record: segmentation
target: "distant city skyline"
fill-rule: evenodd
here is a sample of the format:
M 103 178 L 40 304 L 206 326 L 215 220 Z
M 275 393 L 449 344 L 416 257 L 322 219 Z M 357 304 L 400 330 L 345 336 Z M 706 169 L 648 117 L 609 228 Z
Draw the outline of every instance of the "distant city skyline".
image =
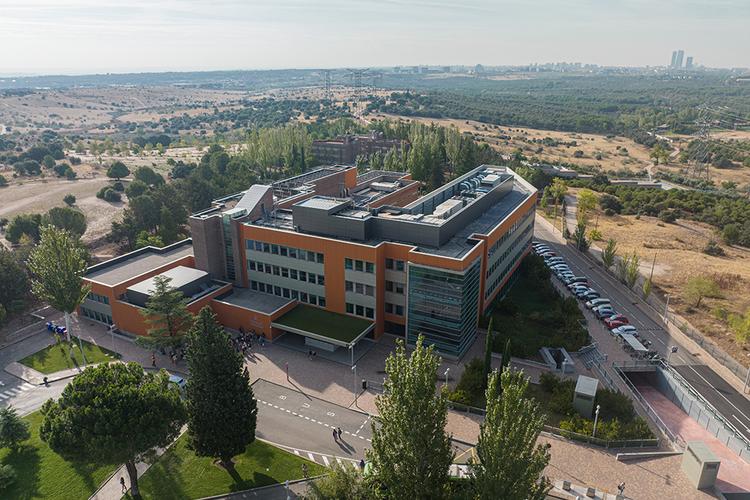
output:
M 109 72 L 178 71 L 427 65 L 518 65 L 567 61 L 606 66 L 669 66 L 669 55 L 677 46 L 706 67 L 750 67 L 750 35 L 750 3 L 745 0 L 522 0 L 465 0 L 459 3 L 446 0 L 217 0 L 210 2 L 194 0 L 0 0 L 0 71 L 1 75 L 46 74 L 79 74 Z

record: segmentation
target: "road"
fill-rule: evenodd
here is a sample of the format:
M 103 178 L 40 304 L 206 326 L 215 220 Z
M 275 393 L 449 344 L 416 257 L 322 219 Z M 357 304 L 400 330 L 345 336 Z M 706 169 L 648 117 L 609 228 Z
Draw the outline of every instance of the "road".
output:
M 326 466 L 333 460 L 348 460 L 358 463 L 365 455 L 365 450 L 371 446 L 372 431 L 371 429 L 372 419 L 370 415 L 313 397 L 296 390 L 260 379 L 253 384 L 253 390 L 258 403 L 258 412 L 256 436 L 288 449 L 296 454 Z M 461 457 L 470 446 L 454 441 L 454 452 Z M 333 438 L 333 428 L 341 427 L 343 437 L 339 440 Z
M 750 440 L 750 403 L 746 397 L 735 390 L 717 374 L 702 362 L 701 357 L 709 355 L 701 352 L 692 352 L 669 334 L 665 328 L 660 315 L 633 295 L 619 282 L 601 267 L 584 258 L 577 250 L 560 243 L 547 224 L 538 220 L 535 226 L 535 239 L 547 243 L 559 255 L 563 257 L 573 272 L 579 276 L 586 276 L 593 288 L 600 292 L 602 296 L 610 299 L 616 311 L 626 315 L 632 324 L 637 327 L 641 337 L 652 342 L 650 349 L 655 350 L 668 359 L 671 364 L 721 414 Z M 677 346 L 677 353 L 669 353 L 671 346 Z

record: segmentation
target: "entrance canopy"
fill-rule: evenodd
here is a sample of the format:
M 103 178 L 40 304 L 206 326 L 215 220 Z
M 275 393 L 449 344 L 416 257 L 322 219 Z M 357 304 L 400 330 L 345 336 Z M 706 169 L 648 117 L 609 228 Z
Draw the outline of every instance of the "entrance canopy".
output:
M 299 304 L 293 309 L 277 319 L 270 326 L 319 341 L 342 347 L 351 348 L 374 328 L 375 324 L 368 320 L 354 317 L 303 304 Z

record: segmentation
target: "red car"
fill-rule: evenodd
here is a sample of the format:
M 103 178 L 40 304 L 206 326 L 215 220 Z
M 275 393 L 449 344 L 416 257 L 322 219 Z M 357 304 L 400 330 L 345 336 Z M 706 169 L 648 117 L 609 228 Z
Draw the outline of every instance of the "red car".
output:
M 604 323 L 606 324 L 609 329 L 611 329 L 625 325 L 629 324 L 629 320 L 623 314 L 617 314 L 610 317 L 604 319 Z

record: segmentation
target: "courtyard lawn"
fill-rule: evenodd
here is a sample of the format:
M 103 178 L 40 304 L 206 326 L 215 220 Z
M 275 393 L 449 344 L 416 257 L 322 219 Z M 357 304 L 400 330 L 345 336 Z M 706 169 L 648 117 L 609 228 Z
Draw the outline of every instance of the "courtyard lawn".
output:
M 234 457 L 235 473 L 231 474 L 220 466 L 214 464 L 214 458 L 198 457 L 188 447 L 187 435 L 183 434 L 177 441 L 142 477 L 139 482 L 142 498 L 147 499 L 194 499 L 275 484 L 302 478 L 302 464 L 306 462 L 309 476 L 315 476 L 324 473 L 326 469 L 318 464 L 308 461 L 263 442 L 257 440 L 248 446 L 244 454 Z
M 86 499 L 113 473 L 117 466 L 66 461 L 52 450 L 40 439 L 39 430 L 43 417 L 38 411 L 23 418 L 30 424 L 31 437 L 18 452 L 12 452 L 7 448 L 0 450 L 0 462 L 12 466 L 16 472 L 17 478 L 14 484 L 0 494 L 2 498 L 23 500 L 32 499 Z
M 51 345 L 35 353 L 20 360 L 20 363 L 45 374 L 50 374 L 59 371 L 76 367 L 83 364 L 80 348 L 76 339 L 73 339 L 74 346 L 72 350 L 74 359 L 71 359 L 69 353 L 70 347 L 66 342 Z M 88 364 L 98 363 L 111 361 L 119 358 L 118 354 L 86 341 L 82 340 L 85 357 Z
M 275 323 L 292 328 L 309 332 L 320 336 L 347 343 L 351 342 L 372 325 L 372 321 L 343 314 L 336 313 L 312 306 L 299 305 L 278 319 Z

